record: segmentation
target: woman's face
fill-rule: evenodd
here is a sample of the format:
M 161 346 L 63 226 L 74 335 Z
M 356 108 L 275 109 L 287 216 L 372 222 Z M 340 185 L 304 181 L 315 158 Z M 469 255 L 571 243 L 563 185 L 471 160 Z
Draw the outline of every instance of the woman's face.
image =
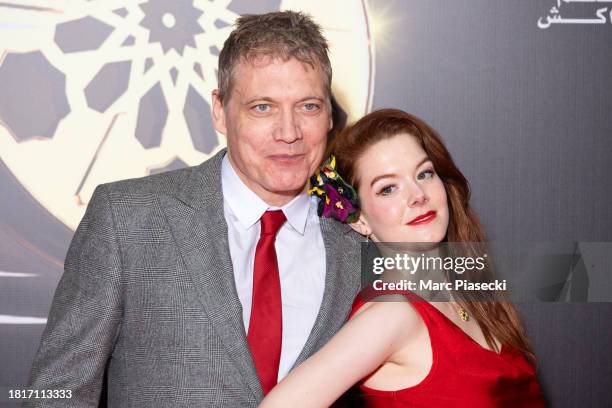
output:
M 448 227 L 449 215 L 446 193 L 442 180 L 436 174 L 432 163 L 416 138 L 408 134 L 401 134 L 379 141 L 367 149 L 356 163 L 356 175 L 359 182 L 358 191 L 361 208 L 360 222 L 352 225 L 357 231 L 370 236 L 373 241 L 384 242 L 441 242 L 444 238 Z

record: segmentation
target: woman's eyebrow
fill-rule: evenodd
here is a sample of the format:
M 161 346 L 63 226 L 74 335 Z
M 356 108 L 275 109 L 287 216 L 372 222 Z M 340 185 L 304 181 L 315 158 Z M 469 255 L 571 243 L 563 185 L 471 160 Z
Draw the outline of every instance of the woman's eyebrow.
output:
M 370 185 L 370 187 L 374 185 L 374 183 L 380 180 L 380 179 L 397 177 L 398 176 L 394 173 L 390 173 L 388 174 L 379 175 L 373 179 Z
M 374 185 L 374 183 L 380 180 L 385 178 L 389 178 L 398 177 L 397 174 L 393 173 L 389 173 L 387 174 L 379 175 L 373 179 L 370 185 L 370 187 Z M 427 156 L 426 156 L 416 165 L 415 169 L 419 167 L 423 164 L 429 161 L 431 161 L 429 157 Z

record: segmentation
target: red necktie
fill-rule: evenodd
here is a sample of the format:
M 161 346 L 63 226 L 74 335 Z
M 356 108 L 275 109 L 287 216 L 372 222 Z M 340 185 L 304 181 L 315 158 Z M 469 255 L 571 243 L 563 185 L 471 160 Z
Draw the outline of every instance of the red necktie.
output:
M 281 353 L 282 321 L 281 287 L 275 245 L 276 234 L 286 220 L 285 216 L 282 211 L 266 211 L 261 219 L 261 234 L 256 248 L 254 266 L 252 305 L 247 338 L 257 373 L 265 395 L 276 385 Z

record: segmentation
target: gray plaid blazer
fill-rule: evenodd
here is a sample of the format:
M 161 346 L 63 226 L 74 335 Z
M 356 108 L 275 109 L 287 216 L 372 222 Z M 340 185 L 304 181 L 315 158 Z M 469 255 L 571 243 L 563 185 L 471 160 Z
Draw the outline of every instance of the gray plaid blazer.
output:
M 100 399 L 104 374 L 108 370 L 108 407 L 254 407 L 262 400 L 262 392 L 247 343 L 240 302 L 236 291 L 224 217 L 220 173 L 223 151 L 201 165 L 162 174 L 101 185 L 97 187 L 69 248 L 62 277 L 55 293 L 47 324 L 31 372 L 29 388 L 72 390 L 72 399 L 25 402 L 26 407 L 96 407 Z M 322 304 L 309 337 L 295 364 L 299 364 L 325 344 L 344 323 L 359 287 L 359 237 L 348 226 L 329 219 L 320 219 L 326 251 L 326 278 Z M 304 273 L 308 273 L 308 260 L 304 259 Z

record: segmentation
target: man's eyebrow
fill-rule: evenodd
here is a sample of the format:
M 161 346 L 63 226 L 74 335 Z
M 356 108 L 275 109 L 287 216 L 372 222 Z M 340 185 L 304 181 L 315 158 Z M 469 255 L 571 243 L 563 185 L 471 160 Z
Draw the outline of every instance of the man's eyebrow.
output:
M 262 96 L 261 97 L 257 97 L 250 99 L 243 103 L 243 105 L 247 105 L 252 104 L 252 103 L 261 101 L 262 102 L 275 102 L 273 98 Z M 316 100 L 321 102 L 325 102 L 326 98 L 325 97 L 315 96 L 307 96 L 297 101 L 298 104 L 307 100 Z
M 263 101 L 270 102 L 274 102 L 274 100 L 272 98 L 263 96 L 259 96 L 254 98 L 253 98 L 245 102 L 243 102 L 243 105 L 248 105 L 257 101 Z
M 326 101 L 326 98 L 318 96 L 308 96 L 299 100 L 298 102 L 302 102 L 308 100 L 316 100 L 324 102 Z

